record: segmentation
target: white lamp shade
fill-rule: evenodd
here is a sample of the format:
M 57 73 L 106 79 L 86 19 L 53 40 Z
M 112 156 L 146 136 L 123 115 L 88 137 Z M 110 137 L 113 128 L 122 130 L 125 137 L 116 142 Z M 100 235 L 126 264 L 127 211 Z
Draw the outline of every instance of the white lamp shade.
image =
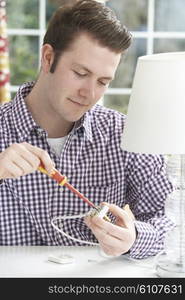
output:
M 138 58 L 134 80 L 128 108 L 128 112 L 125 126 L 122 138 L 122 148 L 128 151 L 140 153 L 161 154 L 185 154 L 185 52 L 174 52 L 172 53 L 163 53 L 143 56 Z

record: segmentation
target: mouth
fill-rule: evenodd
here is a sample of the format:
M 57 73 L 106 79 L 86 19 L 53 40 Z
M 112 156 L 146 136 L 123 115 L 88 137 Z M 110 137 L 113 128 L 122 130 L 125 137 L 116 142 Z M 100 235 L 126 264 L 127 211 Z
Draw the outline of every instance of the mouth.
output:
M 80 103 L 80 102 L 75 101 L 70 98 L 67 98 L 69 101 L 76 105 L 80 107 L 83 107 L 88 106 L 88 105 Z

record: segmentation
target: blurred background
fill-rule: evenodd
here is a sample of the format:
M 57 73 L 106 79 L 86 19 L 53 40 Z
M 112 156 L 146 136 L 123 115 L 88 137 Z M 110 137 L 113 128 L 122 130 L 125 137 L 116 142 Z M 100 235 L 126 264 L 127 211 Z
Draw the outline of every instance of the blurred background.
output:
M 133 42 L 127 54 L 122 61 L 119 66 L 115 80 L 111 84 L 104 97 L 103 101 L 103 105 L 117 110 L 126 113 L 130 95 L 134 73 L 138 56 L 155 53 L 177 51 L 185 51 L 185 0 L 108 0 L 105 4 L 113 9 L 122 23 L 126 25 L 133 35 Z M 67 2 L 74 2 L 75 0 L 7 0 L 6 3 L 7 27 L 9 46 L 10 80 L 10 84 L 11 98 L 13 98 L 20 84 L 24 82 L 36 79 L 40 64 L 40 50 L 42 43 L 44 33 L 49 19 L 57 7 Z

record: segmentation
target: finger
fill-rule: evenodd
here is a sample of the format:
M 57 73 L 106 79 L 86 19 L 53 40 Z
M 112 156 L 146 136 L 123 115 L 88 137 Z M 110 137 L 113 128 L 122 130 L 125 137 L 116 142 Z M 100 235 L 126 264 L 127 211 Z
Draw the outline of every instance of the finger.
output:
M 39 164 L 40 164 L 40 161 L 37 156 L 36 156 L 29 151 L 22 145 L 20 144 L 18 147 L 18 151 L 17 149 L 13 149 L 12 154 L 12 161 L 18 166 L 22 168 L 25 173 L 28 173 L 37 169 Z
M 33 172 L 38 168 L 36 167 L 35 167 L 28 161 L 22 157 L 21 157 L 17 155 L 18 159 L 19 160 L 15 160 L 13 159 L 12 163 L 20 169 L 22 174 L 19 176 L 22 176 Z
M 96 230 L 98 228 L 103 231 L 106 232 L 113 237 L 117 239 L 122 240 L 122 241 L 126 239 L 128 235 L 128 229 L 106 221 L 102 219 L 97 216 L 93 216 L 95 217 L 91 218 L 91 222 L 89 227 L 92 229 L 92 228 Z
M 95 225 L 92 225 L 91 228 L 91 230 L 98 240 L 104 243 L 107 243 L 105 242 L 109 239 L 108 234 L 106 231 Z
M 123 253 L 127 252 L 128 248 L 127 243 L 126 241 L 120 240 L 110 235 L 104 231 L 100 229 L 97 228 L 92 230 L 93 233 L 97 239 L 102 249 L 109 255 L 117 256 L 122 254 Z
M 6 178 L 19 177 L 23 175 L 24 173 L 24 159 L 15 151 L 15 147 L 16 149 L 18 148 L 14 145 L 13 145 L 4 153 L 4 157 L 2 161 L 1 162 L 1 177 Z M 27 166 L 30 170 L 30 164 L 29 166 L 26 162 L 26 168 Z M 19 149 L 20 151 L 20 146 Z
M 133 220 L 135 220 L 135 217 L 130 208 L 129 204 L 126 204 L 123 208 L 128 214 L 132 219 Z
M 2 178 L 14 178 L 19 177 L 23 175 L 23 170 L 15 164 L 12 161 L 11 163 L 7 163 L 6 165 L 5 172 L 4 170 Z
M 27 149 L 37 156 L 44 165 L 45 168 L 50 175 L 51 173 L 52 172 L 54 167 L 54 163 L 51 159 L 48 153 L 44 150 L 38 147 L 32 145 L 25 142 L 26 143 L 23 143 Z
M 16 143 L 12 145 L 7 149 L 5 156 L 6 154 L 6 158 L 10 161 L 10 160 L 16 162 L 17 165 L 19 165 L 19 161 L 21 161 L 25 160 L 32 168 L 36 169 L 38 165 L 40 162 L 39 158 L 27 149 L 24 145 L 24 143 L 19 143 L 21 144 Z

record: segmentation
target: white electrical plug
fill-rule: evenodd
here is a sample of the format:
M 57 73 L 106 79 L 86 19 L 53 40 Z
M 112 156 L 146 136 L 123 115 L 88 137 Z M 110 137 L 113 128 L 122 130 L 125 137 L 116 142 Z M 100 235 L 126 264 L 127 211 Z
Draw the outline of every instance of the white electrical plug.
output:
M 73 256 L 64 254 L 62 254 L 58 256 L 52 255 L 51 254 L 48 258 L 49 261 L 54 262 L 60 264 L 67 264 L 74 263 L 75 260 Z
M 97 216 L 110 222 L 110 220 L 106 215 L 109 210 L 109 206 L 105 204 L 103 205 L 95 207 L 97 208 L 93 208 L 85 215 L 89 216 L 94 217 L 92 216 Z

